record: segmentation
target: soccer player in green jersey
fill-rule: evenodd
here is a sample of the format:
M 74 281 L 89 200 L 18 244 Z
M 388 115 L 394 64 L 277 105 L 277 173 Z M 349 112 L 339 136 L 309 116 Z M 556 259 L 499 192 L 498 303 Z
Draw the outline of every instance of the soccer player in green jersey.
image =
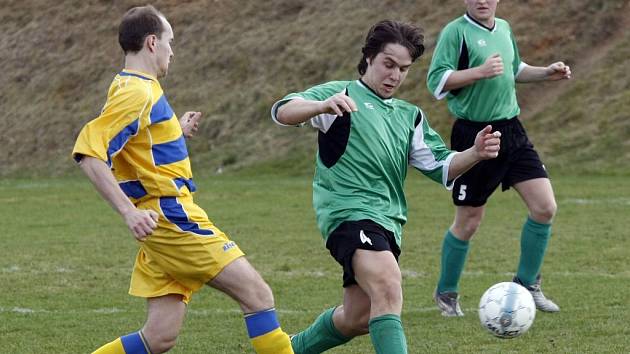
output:
M 483 127 L 476 135 L 474 145 L 461 153 L 448 150 L 439 135 L 433 131 L 421 109 L 393 96 L 406 77 L 412 64 L 424 51 L 422 30 L 414 26 L 394 21 L 381 21 L 368 31 L 358 68 L 360 79 L 349 81 L 333 81 L 313 87 L 303 92 L 290 94 L 273 105 L 272 117 L 278 124 L 293 126 L 308 122 L 318 129 L 318 150 L 313 187 L 313 202 L 320 231 L 333 258 L 343 267 L 343 304 L 323 312 L 310 327 L 292 337 L 294 353 L 319 353 L 347 342 L 354 337 L 369 333 L 376 352 L 380 354 L 394 354 L 407 353 L 407 345 L 400 317 L 402 306 L 401 272 L 398 264 L 403 226 L 407 217 L 407 207 L 403 187 L 409 164 L 435 181 L 449 188 L 455 178 L 479 161 L 497 156 L 500 142 L 500 132 L 490 133 L 492 126 Z
M 520 112 L 515 93 L 515 82 L 530 82 L 569 79 L 571 75 L 570 67 L 559 61 L 546 67 L 531 66 L 521 61 L 516 43 L 509 24 L 504 20 L 495 17 L 498 0 L 465 0 L 468 12 L 447 25 L 440 34 L 429 70 L 427 82 L 429 90 L 439 99 L 446 97 L 449 110 L 456 119 L 452 129 L 451 148 L 460 151 L 467 149 L 473 144 L 476 130 L 488 124 L 502 134 L 502 146 L 498 158 L 478 164 L 455 181 L 452 195 L 456 210 L 454 221 L 444 238 L 442 251 L 441 272 L 434 298 L 444 316 L 463 316 L 459 303 L 458 284 L 466 259 L 470 240 L 480 225 L 488 198 L 501 183 L 504 191 L 512 187 L 517 191 L 528 208 L 529 214 L 523 226 L 521 237 L 521 255 L 514 281 L 526 287 L 533 295 L 537 308 L 543 311 L 557 312 L 560 308 L 542 294 L 540 272 L 550 233 L 552 220 L 556 210 L 554 194 L 546 171 L 517 117 Z
M 78 136 L 73 152 L 74 158 L 102 196 L 122 217 L 137 241 L 139 248 L 132 273 L 129 294 L 147 299 L 147 319 L 141 330 L 122 336 L 96 350 L 95 354 L 145 354 L 166 352 L 174 346 L 183 324 L 187 306 L 193 294 L 206 284 L 231 296 L 240 306 L 253 347 L 260 354 L 293 354 L 288 335 L 280 329 L 270 288 L 246 259 L 240 248 L 209 220 L 207 215 L 192 199 L 196 189 L 184 137 L 194 133 L 200 112 L 186 112 L 179 121 L 168 102 L 158 79 L 166 75 L 173 52 L 171 46 L 174 37 L 172 27 L 163 15 L 151 6 L 131 8 L 124 16 L 119 27 L 119 41 L 125 55 L 125 67 L 114 79 L 110 87 L 106 103 L 100 115 L 85 125 Z M 212 343 L 208 343 L 208 352 L 213 352 Z

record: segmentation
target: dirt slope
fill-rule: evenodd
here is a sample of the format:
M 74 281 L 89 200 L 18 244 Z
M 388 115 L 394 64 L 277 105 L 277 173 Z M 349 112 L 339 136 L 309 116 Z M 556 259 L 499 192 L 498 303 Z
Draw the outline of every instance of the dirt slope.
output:
M 189 143 L 196 171 L 211 173 L 220 167 L 234 168 L 310 154 L 316 141 L 308 129 L 281 129 L 270 123 L 268 111 L 272 103 L 286 93 L 328 80 L 357 78 L 355 69 L 363 36 L 372 23 L 385 17 L 419 23 L 426 31 L 428 52 L 409 75 L 399 95 L 425 108 L 434 127 L 447 136 L 451 124 L 444 102 L 435 102 L 425 88 L 426 69 L 437 34 L 442 26 L 465 10 L 461 1 L 378 1 L 276 0 L 260 1 L 238 0 L 209 1 L 157 1 L 153 4 L 165 13 L 175 28 L 175 60 L 163 85 L 175 110 L 180 114 L 187 110 L 201 110 L 206 114 L 199 135 Z M 76 170 L 69 156 L 76 135 L 83 124 L 98 114 L 103 104 L 109 82 L 122 65 L 122 56 L 117 43 L 117 24 L 122 13 L 136 3 L 129 1 L 60 1 L 56 2 L 4 0 L 0 12 L 0 61 L 3 71 L 0 77 L 0 176 L 21 175 L 62 175 Z M 519 87 L 519 96 L 527 129 L 549 165 L 591 170 L 624 168 L 629 158 L 630 116 L 630 26 L 622 15 L 630 13 L 630 2 L 626 0 L 579 0 L 556 2 L 540 0 L 500 2 L 498 15 L 512 23 L 523 59 L 531 64 L 547 64 L 555 60 L 563 60 L 573 66 L 574 80 L 560 84 L 524 85 Z

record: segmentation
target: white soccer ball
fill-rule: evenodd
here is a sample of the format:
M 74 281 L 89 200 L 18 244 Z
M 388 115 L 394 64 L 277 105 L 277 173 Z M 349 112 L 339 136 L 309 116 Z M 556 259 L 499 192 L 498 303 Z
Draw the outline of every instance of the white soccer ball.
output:
M 479 316 L 482 326 L 494 335 L 501 338 L 513 338 L 523 334 L 529 329 L 535 319 L 536 309 L 534 301 L 532 296 L 528 290 L 519 284 L 512 282 L 503 282 L 494 285 L 487 290 L 481 298 L 479 305 Z

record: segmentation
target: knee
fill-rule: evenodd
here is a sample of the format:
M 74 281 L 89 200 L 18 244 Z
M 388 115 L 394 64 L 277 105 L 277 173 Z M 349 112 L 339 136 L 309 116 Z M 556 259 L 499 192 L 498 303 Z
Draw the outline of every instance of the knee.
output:
M 261 278 L 250 285 L 247 295 L 242 297 L 242 306 L 246 307 L 246 312 L 256 312 L 268 309 L 274 307 L 274 300 L 272 291 L 269 285 Z
M 472 212 L 457 218 L 453 229 L 455 236 L 465 241 L 471 239 L 480 226 L 483 216 L 483 212 Z
M 266 309 L 274 307 L 274 300 L 272 291 L 270 287 L 266 282 L 261 280 L 260 284 L 257 287 L 257 296 L 260 302 L 261 309 Z
M 480 225 L 481 221 L 480 219 L 470 219 L 463 225 L 462 230 L 463 228 L 463 233 L 462 237 L 466 240 L 467 240 L 471 239 L 478 229 Z
M 372 304 L 383 304 L 388 307 L 398 308 L 402 307 L 403 297 L 402 288 L 400 279 L 393 277 L 390 278 L 384 278 L 379 280 L 375 287 L 371 301 Z
M 540 205 L 535 206 L 530 209 L 530 215 L 533 220 L 540 223 L 550 223 L 555 215 L 557 210 L 557 206 L 556 201 L 552 200 L 548 202 Z
M 395 282 L 386 287 L 383 292 L 383 297 L 389 301 L 391 303 L 400 306 L 402 306 L 403 298 L 402 288 L 400 282 Z
M 177 338 L 177 334 L 167 333 L 153 333 L 149 330 L 145 329 L 143 332 L 151 353 L 157 354 L 166 352 L 173 348 L 176 344 Z

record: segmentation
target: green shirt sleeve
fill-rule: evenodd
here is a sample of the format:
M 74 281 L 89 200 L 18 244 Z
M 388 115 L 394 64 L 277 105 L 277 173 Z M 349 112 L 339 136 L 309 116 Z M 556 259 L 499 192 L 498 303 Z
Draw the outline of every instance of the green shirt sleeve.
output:
M 520 72 L 522 63 L 517 45 L 514 35 L 511 29 L 512 28 L 509 28 L 510 36 L 514 51 L 513 65 L 513 70 L 514 78 L 516 78 Z
M 415 168 L 434 181 L 442 184 L 448 189 L 452 188 L 452 181 L 448 181 L 448 170 L 453 156 L 455 152 L 447 148 L 443 140 L 439 134 L 431 128 L 426 117 L 421 110 L 422 118 L 420 124 L 416 126 L 412 140 L 409 156 L 409 163 Z
M 448 24 L 442 31 L 439 36 L 433 55 L 430 67 L 427 76 L 427 86 L 430 92 L 438 99 L 444 98 L 448 92 L 443 92 L 443 88 L 450 73 L 457 70 L 458 64 L 463 38 L 456 25 Z
M 301 98 L 306 100 L 323 101 L 336 94 L 344 90 L 351 81 L 332 81 L 330 82 L 324 83 L 310 88 L 305 91 L 296 93 L 290 93 L 280 100 L 274 103 L 271 109 L 271 115 L 273 120 L 277 123 L 283 125 L 277 121 L 277 110 L 283 105 L 296 98 Z

